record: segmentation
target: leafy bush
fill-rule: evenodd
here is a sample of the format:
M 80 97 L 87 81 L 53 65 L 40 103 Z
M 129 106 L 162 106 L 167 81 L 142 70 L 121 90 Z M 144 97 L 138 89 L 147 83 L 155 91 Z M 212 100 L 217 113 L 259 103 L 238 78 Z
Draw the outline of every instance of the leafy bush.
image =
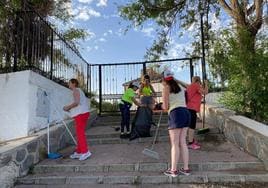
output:
M 222 65 L 227 72 L 228 76 L 228 92 L 226 92 L 221 99 L 221 102 L 227 107 L 253 119 L 267 123 L 268 121 L 268 84 L 267 80 L 268 76 L 268 54 L 267 45 L 261 44 L 256 47 L 256 49 L 250 51 L 249 49 L 252 45 L 252 43 L 251 36 L 246 32 L 242 31 L 238 34 L 230 38 L 228 42 L 228 46 L 224 46 L 229 49 L 225 55 L 226 56 L 225 61 Z M 267 42 L 267 38 L 263 40 Z M 238 44 L 244 44 L 242 46 Z

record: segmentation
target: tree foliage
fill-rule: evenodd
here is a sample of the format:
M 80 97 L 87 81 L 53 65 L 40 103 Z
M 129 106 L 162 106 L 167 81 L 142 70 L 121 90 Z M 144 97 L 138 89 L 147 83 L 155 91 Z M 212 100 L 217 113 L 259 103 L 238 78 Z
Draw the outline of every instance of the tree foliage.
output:
M 194 23 L 198 22 L 200 13 L 201 12 L 205 13 L 209 11 L 213 11 L 218 15 L 220 10 L 216 0 L 209 0 L 210 6 L 208 6 L 208 1 L 202 1 L 194 0 L 190 1 L 184 0 L 180 0 L 176 1 L 172 0 L 162 0 L 154 1 L 138 0 L 126 5 L 119 8 L 121 16 L 127 20 L 131 21 L 133 26 L 137 27 L 141 26 L 148 21 L 153 21 L 159 26 L 158 33 L 158 39 L 155 40 L 151 48 L 147 50 L 146 58 L 152 60 L 159 59 L 161 55 L 166 55 L 169 42 L 170 35 L 175 33 L 175 35 L 179 36 L 178 28 L 182 28 L 187 29 Z
M 206 42 L 205 46 L 210 55 L 209 61 L 209 65 L 215 77 L 220 77 L 222 81 L 222 86 L 228 86 L 228 90 L 222 100 L 228 107 L 255 119 L 268 122 L 268 87 L 266 79 L 268 75 L 268 59 L 267 36 L 261 36 L 259 32 L 263 24 L 264 16 L 264 0 L 252 0 L 246 1 L 232 0 L 228 1 L 224 0 L 206 0 L 202 1 L 194 0 L 190 1 L 184 0 L 137 0 L 124 6 L 120 7 L 121 16 L 127 20 L 131 21 L 134 27 L 138 27 L 143 25 L 149 21 L 154 21 L 158 27 L 158 37 L 154 42 L 152 46 L 147 52 L 147 58 L 152 59 L 159 59 L 161 55 L 166 54 L 169 43 L 170 34 L 179 35 L 178 27 L 186 29 L 194 23 L 198 23 L 200 19 L 200 13 L 205 16 L 206 20 L 204 27 L 206 35 Z M 213 32 L 209 30 L 211 26 L 208 22 L 209 18 L 209 14 L 219 15 L 220 11 L 224 11 L 232 19 L 232 29 Z M 200 39 L 198 39 L 198 33 L 195 34 L 197 40 L 193 42 L 194 50 L 194 55 L 200 55 Z M 195 29 L 200 31 L 199 27 Z
M 228 92 L 226 92 L 221 100 L 226 106 L 242 114 L 246 115 L 259 121 L 268 122 L 268 94 L 268 85 L 267 81 L 268 71 L 268 48 L 267 44 L 268 40 L 267 36 L 265 37 L 261 36 L 262 41 L 260 45 L 257 46 L 254 52 L 248 50 L 246 43 L 246 41 L 250 41 L 251 35 L 246 31 L 240 31 L 239 33 L 240 37 L 238 38 L 238 33 L 231 35 L 228 34 L 228 39 L 224 46 L 224 53 L 220 54 L 220 56 L 224 62 L 215 62 L 215 64 L 221 65 L 223 70 L 225 70 L 225 75 L 227 75 L 228 88 Z M 216 51 L 211 56 L 217 58 L 222 50 Z M 246 46 L 241 48 L 240 43 L 242 37 Z M 221 61 L 220 58 L 216 60 Z
M 52 16 L 65 23 L 72 18 L 72 16 L 69 11 L 71 0 L 14 0 L 10 1 L 0 1 L 0 24 L 1 28 L 0 33 L 0 54 L 1 56 L 0 61 L 1 69 L 5 68 L 5 71 L 9 71 L 13 65 L 13 70 L 18 70 L 22 69 L 26 66 L 32 66 L 33 63 L 37 69 L 39 66 L 39 61 L 43 61 L 48 58 L 51 59 L 51 49 L 54 48 L 52 52 L 58 56 L 54 56 L 63 61 L 63 64 L 70 63 L 67 59 L 61 50 L 53 47 L 56 46 L 51 43 L 53 35 L 55 35 L 53 29 L 57 30 L 57 26 L 46 22 L 47 18 Z M 78 54 L 77 39 L 85 39 L 87 32 L 82 29 L 72 27 L 65 30 L 64 33 L 58 35 L 65 37 L 65 39 Z
M 251 39 L 251 50 L 254 50 L 255 39 L 256 35 L 261 27 L 263 22 L 263 12 L 264 0 L 258 0 L 246 1 L 232 0 L 228 1 L 224 0 L 205 0 L 201 1 L 197 0 L 193 0 L 189 1 L 185 0 L 137 0 L 124 6 L 119 7 L 120 12 L 122 17 L 132 22 L 134 27 L 140 26 L 148 21 L 153 20 L 160 28 L 158 32 L 158 38 L 150 49 L 148 49 L 147 56 L 151 59 L 160 57 L 154 54 L 162 54 L 166 53 L 167 45 L 169 41 L 168 38 L 174 27 L 176 33 L 179 27 L 186 28 L 190 27 L 193 23 L 198 22 L 200 13 L 208 16 L 208 13 L 215 13 L 215 15 L 219 15 L 220 10 L 223 9 L 233 20 L 236 26 L 237 32 L 239 29 L 246 30 L 250 33 Z M 210 25 L 206 25 L 208 30 L 209 26 Z

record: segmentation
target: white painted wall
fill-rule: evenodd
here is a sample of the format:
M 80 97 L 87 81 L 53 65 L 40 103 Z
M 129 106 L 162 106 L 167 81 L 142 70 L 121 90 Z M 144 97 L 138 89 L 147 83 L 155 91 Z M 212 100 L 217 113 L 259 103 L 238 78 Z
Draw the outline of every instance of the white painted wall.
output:
M 24 72 L 4 74 L 0 74 L 0 131 L 0 141 L 2 141 L 19 137 L 23 137 L 27 135 L 28 131 L 28 126 L 27 128 L 28 120 L 28 98 L 27 94 L 28 88 L 29 73 L 24 71 Z
M 41 129 L 46 127 L 49 117 L 50 121 L 59 120 L 66 116 L 62 109 L 64 105 L 70 103 L 72 100 L 72 94 L 70 90 L 54 82 L 31 71 L 24 71 L 20 72 L 4 74 L 0 74 L 0 141 L 3 141 L 18 138 L 28 136 Z M 47 98 L 38 97 L 38 94 L 43 93 L 44 90 L 48 93 L 50 100 Z M 42 109 L 44 113 L 38 114 L 37 111 L 42 112 Z M 57 108 L 60 114 L 59 116 L 57 113 Z M 49 108 L 49 113 L 46 112 Z

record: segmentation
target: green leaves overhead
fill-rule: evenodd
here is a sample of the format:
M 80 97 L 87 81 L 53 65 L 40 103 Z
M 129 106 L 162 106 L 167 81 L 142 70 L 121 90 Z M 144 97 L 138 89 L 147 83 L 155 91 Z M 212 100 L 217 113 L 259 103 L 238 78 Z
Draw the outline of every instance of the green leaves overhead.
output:
M 123 6 L 119 7 L 120 15 L 125 19 L 131 22 L 133 27 L 140 27 L 149 21 L 154 21 L 160 29 L 157 30 L 158 38 L 154 42 L 150 49 L 149 47 L 145 57 L 151 60 L 155 59 L 159 59 L 163 55 L 167 55 L 168 42 L 169 42 L 168 38 L 174 33 L 178 37 L 179 28 L 187 29 L 194 23 L 198 21 L 199 19 L 200 12 L 207 12 L 206 9 L 216 12 L 219 16 L 219 7 L 216 0 L 211 0 L 209 1 L 211 5 L 210 7 L 205 6 L 207 1 L 191 0 L 192 1 L 182 0 L 138 0 Z
M 265 17 L 264 9 L 265 1 L 263 0 L 246 1 L 232 0 L 137 0 L 133 1 L 128 4 L 119 8 L 121 16 L 125 19 L 130 21 L 134 27 L 140 27 L 151 21 L 156 22 L 158 36 L 154 41 L 151 47 L 147 49 L 146 58 L 151 60 L 158 59 L 163 55 L 167 55 L 170 39 L 175 36 L 179 36 L 180 28 L 187 29 L 194 23 L 199 23 L 201 12 L 204 16 L 205 47 L 207 52 L 207 61 L 215 78 L 221 78 L 223 87 L 228 86 L 229 92 L 225 94 L 224 104 L 238 112 L 258 120 L 268 122 L 268 84 L 267 80 L 268 64 L 268 40 L 267 35 L 260 35 L 260 31 Z M 212 20 L 208 17 L 212 14 L 218 17 L 222 9 L 230 18 L 232 25 L 228 30 L 215 31 L 207 21 Z M 200 26 L 197 27 L 193 37 L 195 39 L 192 44 L 193 48 L 193 55 L 200 56 L 200 35 L 199 37 Z

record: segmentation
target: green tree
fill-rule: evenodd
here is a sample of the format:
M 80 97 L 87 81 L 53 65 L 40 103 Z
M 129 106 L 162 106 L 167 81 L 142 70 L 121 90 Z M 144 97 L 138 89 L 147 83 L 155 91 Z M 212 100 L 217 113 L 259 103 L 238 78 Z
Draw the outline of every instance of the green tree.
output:
M 201 13 L 208 15 L 208 12 L 215 12 L 217 16 L 222 8 L 232 19 L 235 25 L 238 36 L 242 36 L 239 33 L 243 30 L 247 31 L 250 37 L 248 43 L 248 50 L 253 51 L 255 50 L 255 43 L 256 35 L 261 27 L 263 22 L 263 8 L 264 4 L 263 0 L 246 1 L 232 0 L 228 1 L 224 0 L 205 0 L 201 1 L 197 0 L 193 0 L 189 1 L 185 0 L 180 0 L 176 1 L 172 0 L 137 0 L 119 8 L 122 17 L 128 20 L 130 20 L 135 27 L 140 26 L 150 20 L 154 20 L 159 27 L 158 35 L 158 39 L 156 39 L 151 48 L 148 50 L 147 57 L 156 59 L 159 58 L 159 54 L 165 54 L 169 42 L 168 37 L 173 31 L 177 32 L 179 27 L 187 28 L 196 22 L 199 22 L 199 18 L 195 16 Z M 240 45 L 245 42 L 243 38 L 239 38 Z
M 219 15 L 220 11 L 225 11 L 231 18 L 233 27 L 229 30 L 221 31 L 220 34 L 209 31 L 210 26 L 207 22 L 205 25 L 206 41 L 206 48 L 210 47 L 210 55 L 209 62 L 215 76 L 221 77 L 223 81 L 222 85 L 228 84 L 228 91 L 222 101 L 229 107 L 258 120 L 267 121 L 268 101 L 267 95 L 268 87 L 266 80 L 268 69 L 267 58 L 268 54 L 267 43 L 267 38 L 260 35 L 259 31 L 262 26 L 264 18 L 264 0 L 258 0 L 245 1 L 233 0 L 228 1 L 224 0 L 206 0 L 202 1 L 194 0 L 191 1 L 181 0 L 176 1 L 172 0 L 137 0 L 119 8 L 122 17 L 132 22 L 132 25 L 136 27 L 141 26 L 148 21 L 155 21 L 158 27 L 158 39 L 155 40 L 152 46 L 147 52 L 147 58 L 154 59 L 158 59 L 162 54 L 166 54 L 169 42 L 170 34 L 178 34 L 178 28 L 182 28 L 186 29 L 194 23 L 198 23 L 200 18 L 200 12 L 207 17 L 209 12 Z M 200 41 L 194 41 L 194 55 L 200 55 Z
M 22 0 L 14 0 L 10 1 L 0 1 L 0 23 L 1 27 L 0 36 L 0 42 L 1 46 L 0 51 L 1 56 L 0 61 L 1 67 L 9 70 L 13 66 L 14 70 L 24 69 L 22 68 L 34 64 L 38 67 L 39 65 L 38 61 L 42 61 L 50 56 L 50 52 L 51 47 L 50 43 L 52 31 L 45 21 L 47 17 L 52 16 L 65 23 L 72 19 L 72 15 L 70 15 L 69 6 L 72 0 L 28 0 L 30 1 Z M 78 54 L 77 39 L 86 39 L 87 33 L 83 29 L 71 28 L 64 30 L 62 35 L 76 51 Z M 50 24 L 53 28 L 58 29 L 55 25 Z M 27 59 L 28 65 L 25 63 Z M 35 9 L 35 12 L 31 11 Z M 35 57 L 38 56 L 38 59 Z

